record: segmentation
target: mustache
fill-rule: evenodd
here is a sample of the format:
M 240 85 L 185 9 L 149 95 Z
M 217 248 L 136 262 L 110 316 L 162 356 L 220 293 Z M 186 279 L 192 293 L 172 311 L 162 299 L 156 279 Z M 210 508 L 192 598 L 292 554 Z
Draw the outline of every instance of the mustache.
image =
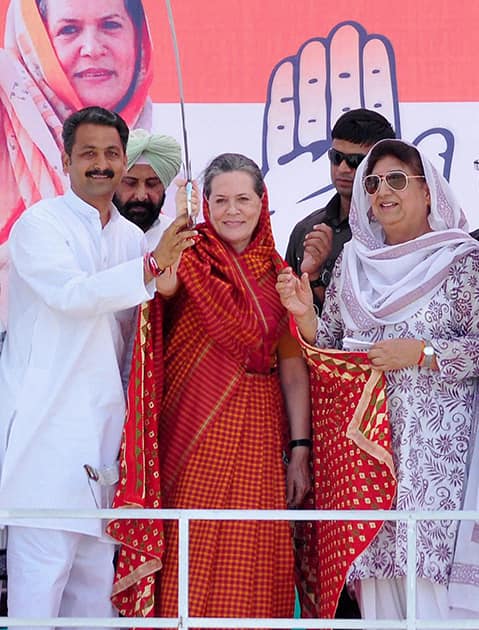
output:
M 123 205 L 123 210 L 128 211 L 132 208 L 143 208 L 148 211 L 152 212 L 156 209 L 156 205 L 150 201 L 132 201 L 128 202 Z
M 86 176 L 88 177 L 93 176 L 105 176 L 111 178 L 115 177 L 114 176 L 114 171 L 110 169 L 101 170 L 99 169 L 93 169 L 86 172 Z

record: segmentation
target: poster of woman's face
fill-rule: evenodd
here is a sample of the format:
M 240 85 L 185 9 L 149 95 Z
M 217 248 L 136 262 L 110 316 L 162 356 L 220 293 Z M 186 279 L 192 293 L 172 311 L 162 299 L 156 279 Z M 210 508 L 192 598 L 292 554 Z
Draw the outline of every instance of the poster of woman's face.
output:
M 46 25 L 49 37 L 56 55 L 68 80 L 84 106 L 99 105 L 112 110 L 124 99 L 129 90 L 134 78 L 137 49 L 137 37 L 132 18 L 127 11 L 123 0 L 85 0 L 80 4 L 74 0 L 45 0 L 40 3 L 42 17 Z

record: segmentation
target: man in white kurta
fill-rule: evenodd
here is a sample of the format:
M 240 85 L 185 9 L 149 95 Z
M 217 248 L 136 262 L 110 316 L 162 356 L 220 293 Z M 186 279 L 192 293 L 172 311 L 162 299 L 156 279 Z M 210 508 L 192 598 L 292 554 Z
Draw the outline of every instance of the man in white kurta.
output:
M 127 172 L 120 182 L 113 200 L 122 215 L 140 227 L 144 232 L 150 249 L 155 248 L 164 231 L 174 219 L 161 212 L 165 202 L 166 190 L 178 173 L 181 165 L 181 147 L 175 139 L 169 136 L 158 134 L 153 134 L 143 129 L 133 129 L 130 134 L 126 150 L 127 156 Z
M 28 508 L 85 509 L 109 506 L 113 488 L 88 479 L 84 466 L 89 465 L 98 471 L 114 469 L 119 449 L 125 410 L 123 375 L 128 368 L 128 350 L 135 320 L 136 305 L 154 296 L 154 281 L 143 256 L 146 246 L 142 231 L 120 215 L 110 200 L 126 168 L 125 148 L 128 129 L 118 116 L 100 108 L 85 108 L 64 122 L 64 169 L 70 175 L 71 189 L 63 196 L 39 202 L 26 211 L 13 228 L 10 239 L 11 265 L 9 327 L 0 361 L 0 452 L 1 458 L 0 509 Z M 8 558 L 9 587 L 8 602 L 10 617 L 114 617 L 110 597 L 113 574 L 113 543 L 104 539 L 100 519 L 27 518 L 22 520 L 2 519 L 9 527 Z M 173 235 L 177 244 L 184 232 Z M 68 133 L 72 147 L 67 147 Z

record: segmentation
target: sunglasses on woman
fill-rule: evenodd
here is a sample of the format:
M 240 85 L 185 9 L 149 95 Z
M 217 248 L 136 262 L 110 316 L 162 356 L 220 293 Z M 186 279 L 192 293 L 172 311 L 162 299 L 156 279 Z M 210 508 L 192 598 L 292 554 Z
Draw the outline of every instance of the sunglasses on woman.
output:
M 425 175 L 409 175 L 400 170 L 393 170 L 395 171 L 390 171 L 383 175 L 371 174 L 364 177 L 362 182 L 365 192 L 370 195 L 376 194 L 380 187 L 383 180 L 391 190 L 400 192 L 405 190 L 407 188 L 409 179 L 415 179 L 419 178 L 424 179 Z
M 350 169 L 357 169 L 359 165 L 363 160 L 367 154 L 351 153 L 344 153 L 333 148 L 328 149 L 328 157 L 330 161 L 333 165 L 338 166 L 344 161 Z

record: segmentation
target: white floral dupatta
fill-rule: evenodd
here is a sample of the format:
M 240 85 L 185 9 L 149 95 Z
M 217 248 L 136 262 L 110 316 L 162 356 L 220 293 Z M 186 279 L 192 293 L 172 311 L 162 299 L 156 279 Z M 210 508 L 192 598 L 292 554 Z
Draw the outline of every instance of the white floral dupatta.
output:
M 464 214 L 449 185 L 425 156 L 419 151 L 431 197 L 429 221 L 432 231 L 416 239 L 396 245 L 385 244 L 383 229 L 371 213 L 369 198 L 362 187 L 362 180 L 367 164 L 369 153 L 357 170 L 353 188 L 353 195 L 349 220 L 353 239 L 346 244 L 343 252 L 342 273 L 339 289 L 341 297 L 341 313 L 346 326 L 353 330 L 363 330 L 382 325 L 398 323 L 408 318 L 429 302 L 446 277 L 450 267 L 454 262 L 479 246 L 467 233 L 467 224 Z M 387 140 L 382 142 L 404 142 Z

